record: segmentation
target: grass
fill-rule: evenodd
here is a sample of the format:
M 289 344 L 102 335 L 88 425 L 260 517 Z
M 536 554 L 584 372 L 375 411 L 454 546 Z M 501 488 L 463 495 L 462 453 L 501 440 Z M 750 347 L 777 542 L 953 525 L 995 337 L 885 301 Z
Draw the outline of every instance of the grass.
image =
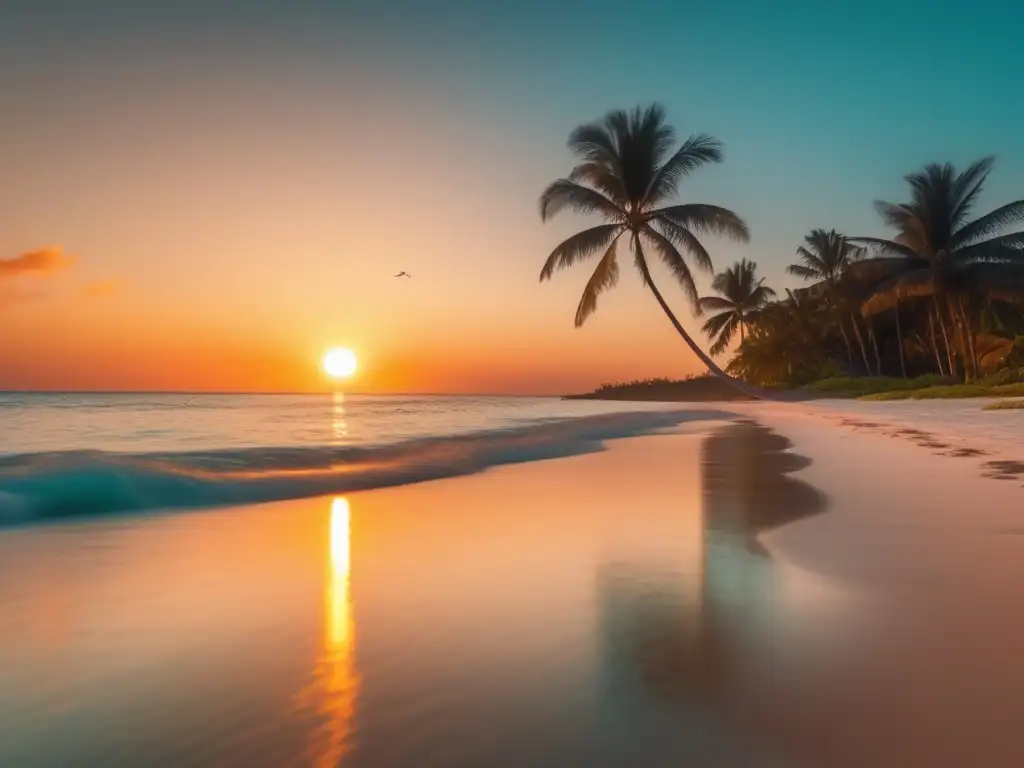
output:
M 1004 400 L 989 404 L 983 407 L 983 410 L 1009 410 L 1024 409 L 1024 400 L 1017 399 L 1019 400 Z
M 992 375 L 981 381 L 969 383 L 959 383 L 944 377 L 932 374 L 910 379 L 887 377 L 836 377 L 818 381 L 808 386 L 807 390 L 818 395 L 840 398 L 854 398 L 870 401 L 887 401 L 913 399 L 948 399 L 994 397 L 1024 397 L 1024 371 L 1006 370 Z M 991 408 L 1024 408 L 1024 400 L 1016 404 L 997 405 Z
M 858 399 L 874 401 L 886 401 L 912 399 L 946 399 L 992 397 L 1024 397 L 1024 383 L 1018 383 L 995 385 L 983 383 L 970 383 L 933 386 L 915 389 L 894 390 L 862 395 Z
M 909 379 L 890 377 L 834 377 L 811 383 L 806 389 L 816 394 L 843 398 L 921 390 L 927 388 L 953 384 L 948 378 L 932 374 Z

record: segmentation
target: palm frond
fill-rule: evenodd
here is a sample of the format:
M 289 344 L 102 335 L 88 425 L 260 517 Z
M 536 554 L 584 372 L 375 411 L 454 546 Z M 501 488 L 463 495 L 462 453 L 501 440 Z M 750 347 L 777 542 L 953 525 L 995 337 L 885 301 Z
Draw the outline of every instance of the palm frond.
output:
M 698 134 L 689 137 L 668 161 L 659 168 L 646 192 L 644 202 L 648 204 L 653 204 L 670 197 L 676 194 L 679 182 L 685 177 L 701 166 L 710 163 L 720 163 L 723 159 L 722 145 L 716 138 L 703 134 Z
M 590 257 L 600 250 L 614 243 L 614 239 L 623 231 L 623 224 L 605 224 L 582 231 L 568 238 L 556 247 L 548 257 L 541 271 L 539 278 L 541 282 L 550 278 L 555 270 L 570 267 L 578 261 Z
M 569 174 L 568 180 L 576 183 L 583 182 L 596 189 L 605 195 L 620 207 L 624 207 L 628 203 L 628 199 L 621 178 L 605 165 L 597 162 L 585 162 L 576 166 Z
M 952 224 L 955 229 L 966 220 L 983 188 L 985 182 L 995 163 L 995 156 L 989 156 L 973 163 L 958 176 L 953 187 L 953 200 Z
M 539 203 L 540 216 L 543 221 L 547 221 L 566 208 L 579 213 L 588 213 L 599 212 L 607 218 L 614 220 L 624 219 L 624 212 L 610 200 L 599 192 L 566 179 L 559 179 L 549 185 L 542 194 Z
M 699 313 L 725 311 L 730 312 L 735 310 L 735 304 L 727 299 L 719 296 L 708 296 L 704 297 L 700 297 L 697 304 Z
M 662 218 L 657 221 L 665 237 L 678 246 L 684 248 L 692 257 L 700 268 L 708 272 L 714 270 L 710 254 L 691 231 L 684 227 L 676 224 L 670 220 Z M 653 227 L 647 226 L 647 230 L 655 231 Z
M 816 279 L 820 277 L 820 271 L 810 267 L 799 264 L 793 264 L 786 267 L 786 272 L 791 275 L 799 277 L 806 280 Z
M 763 284 L 763 277 L 751 294 L 751 305 L 755 307 L 760 307 L 776 297 L 776 292 L 770 287 Z
M 686 294 L 695 310 L 697 306 L 699 298 L 690 268 L 671 240 L 661 233 L 651 227 L 647 227 L 642 231 L 652 242 L 656 251 L 663 262 L 669 269 Z
M 701 329 L 706 335 L 713 338 L 719 334 L 725 326 L 727 326 L 734 317 L 733 312 L 723 312 L 710 317 L 702 324 Z
M 571 132 L 568 142 L 568 146 L 575 156 L 586 163 L 594 163 L 605 167 L 612 173 L 621 174 L 621 169 L 615 135 L 609 131 L 605 123 L 588 123 L 578 127 Z
M 702 326 L 702 330 L 713 342 L 710 351 L 712 355 L 718 355 L 727 348 L 739 326 L 739 321 L 736 313 L 722 313 L 709 318 Z
M 1006 227 L 1016 223 L 1024 222 L 1024 200 L 1019 200 L 1000 207 L 965 226 L 955 233 L 952 239 L 953 248 L 958 248 L 976 243 L 980 239 L 994 235 Z
M 734 212 L 719 206 L 704 204 L 685 204 L 657 209 L 650 214 L 651 218 L 663 221 L 667 220 L 698 234 L 710 234 L 727 237 L 744 243 L 749 241 L 750 233 L 746 223 Z
M 968 282 L 975 292 L 989 299 L 1018 306 L 1024 304 L 1024 263 L 979 263 L 966 266 L 963 271 Z
M 1000 262 L 1011 262 L 1024 261 L 1024 232 L 1017 232 L 993 238 L 958 250 L 954 255 L 954 262 L 958 264 L 968 264 L 981 261 Z
M 854 237 L 849 240 L 856 243 L 861 243 L 883 254 L 900 256 L 910 259 L 915 259 L 919 258 L 918 252 L 908 246 L 898 242 L 881 238 L 867 237 Z
M 616 242 L 613 241 L 600 261 L 585 288 L 578 306 L 575 318 L 575 327 L 580 327 L 596 308 L 598 296 L 604 291 L 612 287 L 617 283 L 619 274 L 617 261 Z
M 603 121 L 604 130 L 613 138 L 618 162 L 616 173 L 621 179 L 627 197 L 636 208 L 640 206 L 655 174 L 675 140 L 675 131 L 665 120 L 665 110 L 660 104 L 655 103 L 645 108 L 636 107 L 628 113 L 622 110 L 615 110 L 607 114 Z
M 860 308 L 861 316 L 870 317 L 897 307 L 901 302 L 909 299 L 930 296 L 935 292 L 936 283 L 929 269 L 924 268 L 892 277 L 877 286 L 867 300 L 862 303 Z
M 736 277 L 736 272 L 732 269 L 726 269 L 725 271 L 717 274 L 713 277 L 711 284 L 712 289 L 718 293 L 726 296 L 732 298 L 739 293 Z
M 908 206 L 904 204 L 895 204 L 884 201 L 875 201 L 874 206 L 878 214 L 885 222 L 889 226 L 900 231 L 904 230 L 912 219 L 916 218 L 916 213 Z
M 631 117 L 632 129 L 631 133 L 639 142 L 643 146 L 650 149 L 650 161 L 653 168 L 660 166 L 664 161 L 675 141 L 676 137 L 675 129 L 667 121 L 666 109 L 659 103 L 655 102 L 643 109 L 636 107 Z

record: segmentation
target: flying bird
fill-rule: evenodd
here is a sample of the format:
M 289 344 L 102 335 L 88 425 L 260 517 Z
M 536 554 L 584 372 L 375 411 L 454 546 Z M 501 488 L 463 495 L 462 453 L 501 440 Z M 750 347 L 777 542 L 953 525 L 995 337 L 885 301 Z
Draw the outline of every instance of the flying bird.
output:
M 395 278 L 399 278 L 404 277 L 411 278 L 411 275 L 405 271 L 401 271 L 394 276 Z

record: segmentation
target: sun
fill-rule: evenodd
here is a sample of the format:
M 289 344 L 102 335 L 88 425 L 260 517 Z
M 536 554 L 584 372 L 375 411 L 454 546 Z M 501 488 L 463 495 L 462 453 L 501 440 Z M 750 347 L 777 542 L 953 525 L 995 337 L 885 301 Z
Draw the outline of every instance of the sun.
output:
M 357 360 L 354 352 L 350 349 L 342 347 L 336 347 L 327 351 L 322 360 L 323 369 L 331 378 L 342 379 L 351 377 L 357 371 Z

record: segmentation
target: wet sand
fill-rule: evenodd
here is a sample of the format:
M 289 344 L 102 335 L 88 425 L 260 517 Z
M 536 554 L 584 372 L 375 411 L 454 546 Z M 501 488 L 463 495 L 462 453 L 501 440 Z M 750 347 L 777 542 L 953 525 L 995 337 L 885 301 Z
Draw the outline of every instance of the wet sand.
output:
M 1024 498 L 1018 484 L 986 478 L 978 468 L 989 457 L 942 455 L 916 441 L 823 421 L 820 412 L 757 404 L 738 408 L 736 422 L 696 422 L 676 434 L 612 441 L 603 453 L 503 467 L 466 477 L 351 495 L 187 514 L 115 519 L 0 532 L 0 764 L 195 764 L 397 766 L 530 765 L 939 766 L 1024 764 L 1024 741 L 1016 736 L 1024 716 L 1024 621 L 1017 618 L 1024 589 Z

